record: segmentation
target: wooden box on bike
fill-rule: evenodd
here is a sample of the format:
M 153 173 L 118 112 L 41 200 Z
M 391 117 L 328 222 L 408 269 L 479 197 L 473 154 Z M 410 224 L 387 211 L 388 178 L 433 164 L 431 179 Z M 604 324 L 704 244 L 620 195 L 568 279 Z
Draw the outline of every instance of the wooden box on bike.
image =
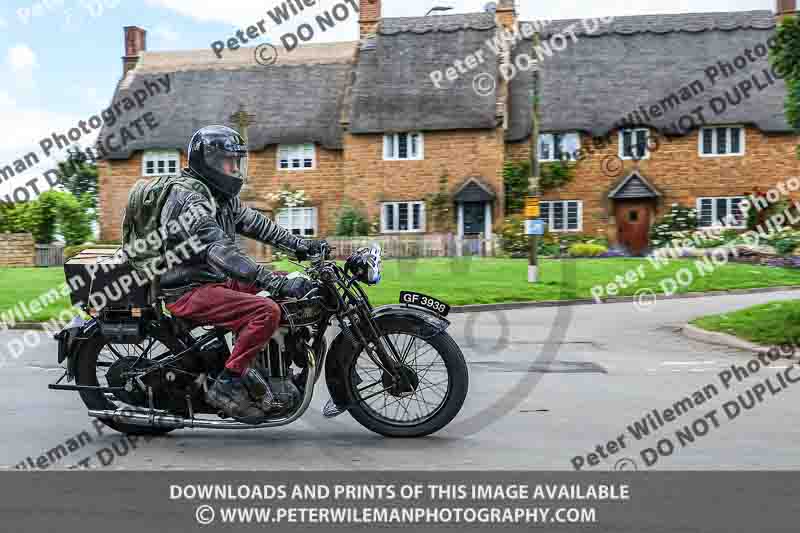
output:
M 134 270 L 115 249 L 89 248 L 67 260 L 64 266 L 66 278 L 70 289 L 70 297 L 73 305 L 83 305 L 98 310 L 106 308 L 121 309 L 130 309 L 146 307 L 149 301 L 150 284 L 146 277 Z

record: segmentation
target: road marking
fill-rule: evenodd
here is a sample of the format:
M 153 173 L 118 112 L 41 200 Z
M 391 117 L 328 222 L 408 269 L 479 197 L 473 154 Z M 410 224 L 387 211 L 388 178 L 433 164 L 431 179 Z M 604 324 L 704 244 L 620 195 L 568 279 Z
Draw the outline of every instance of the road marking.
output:
M 717 364 L 716 361 L 668 361 L 660 363 L 663 366 L 668 366 L 689 365 Z

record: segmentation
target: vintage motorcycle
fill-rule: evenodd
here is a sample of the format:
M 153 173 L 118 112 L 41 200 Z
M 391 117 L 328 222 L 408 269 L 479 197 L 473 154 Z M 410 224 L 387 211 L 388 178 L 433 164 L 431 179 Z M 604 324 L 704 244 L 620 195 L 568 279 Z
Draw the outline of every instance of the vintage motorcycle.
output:
M 66 360 L 66 372 L 50 389 L 78 391 L 90 414 L 117 431 L 132 434 L 164 434 L 179 428 L 244 429 L 282 426 L 298 420 L 308 409 L 323 367 L 330 397 L 322 412 L 328 418 L 347 412 L 363 426 L 382 435 L 394 437 L 420 437 L 436 432 L 452 421 L 463 405 L 468 389 L 468 372 L 463 354 L 447 331 L 449 306 L 434 298 L 414 292 L 400 292 L 400 303 L 373 308 L 361 284 L 374 285 L 381 279 L 381 249 L 374 246 L 357 250 L 341 266 L 327 258 L 328 250 L 313 258 L 301 274 L 315 282 L 315 289 L 301 299 L 276 300 L 282 310 L 281 326 L 256 361 L 256 368 L 289 408 L 277 417 L 254 420 L 227 419 L 204 402 L 204 391 L 222 370 L 230 352 L 229 332 L 216 328 L 202 327 L 164 313 L 163 303 L 151 291 L 147 306 L 138 309 L 124 300 L 99 310 L 84 307 L 91 320 L 77 319 L 57 335 L 60 364 Z M 326 342 L 326 332 L 336 320 L 339 330 L 330 343 Z

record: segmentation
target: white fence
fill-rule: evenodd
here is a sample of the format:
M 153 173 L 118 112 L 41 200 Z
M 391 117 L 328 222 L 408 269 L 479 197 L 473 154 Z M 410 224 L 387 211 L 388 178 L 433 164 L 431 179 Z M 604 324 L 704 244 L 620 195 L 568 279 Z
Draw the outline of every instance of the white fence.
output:
M 359 248 L 369 246 L 374 243 L 380 244 L 386 258 L 413 257 L 446 257 L 469 256 L 493 256 L 501 250 L 498 236 L 488 239 L 481 236 L 460 238 L 452 234 L 421 234 L 419 235 L 402 235 L 359 237 L 330 237 L 326 238 L 329 244 L 335 247 L 334 254 L 337 258 L 345 258 Z

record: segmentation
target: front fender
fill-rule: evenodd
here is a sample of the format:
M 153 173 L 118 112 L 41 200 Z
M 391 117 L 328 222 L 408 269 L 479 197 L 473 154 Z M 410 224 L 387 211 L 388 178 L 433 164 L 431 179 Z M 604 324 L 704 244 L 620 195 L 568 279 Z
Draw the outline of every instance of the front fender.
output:
M 390 304 L 375 308 L 373 311 L 373 318 L 377 321 L 386 317 L 396 317 L 405 318 L 415 322 L 422 327 L 425 332 L 423 338 L 426 339 L 433 337 L 446 330 L 450 326 L 450 321 L 424 308 L 412 306 L 404 304 Z
M 326 381 L 331 397 L 336 405 L 341 408 L 347 405 L 347 395 L 344 384 L 344 374 L 349 360 L 348 356 L 360 350 L 357 341 L 344 331 L 340 331 L 331 343 L 325 359 L 325 371 Z M 420 328 L 423 339 L 429 339 L 445 331 L 450 325 L 449 321 L 424 309 L 402 304 L 391 304 L 378 307 L 373 310 L 372 316 L 379 330 L 383 326 L 387 326 L 396 319 L 407 320 Z

